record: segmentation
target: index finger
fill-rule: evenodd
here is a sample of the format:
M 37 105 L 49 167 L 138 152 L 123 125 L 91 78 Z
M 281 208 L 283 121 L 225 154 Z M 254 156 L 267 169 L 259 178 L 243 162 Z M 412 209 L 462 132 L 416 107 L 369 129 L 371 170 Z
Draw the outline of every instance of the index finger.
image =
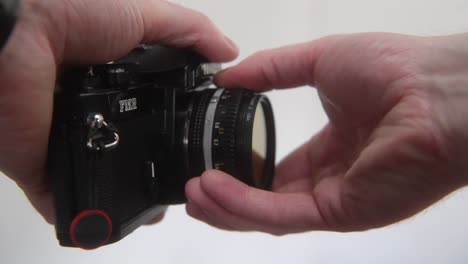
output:
M 215 80 L 220 86 L 229 87 L 246 87 L 258 91 L 263 91 L 275 88 L 287 88 L 296 87 L 304 85 L 313 85 L 315 82 L 315 70 L 319 59 L 325 48 L 335 36 L 333 36 L 306 43 L 292 45 L 284 47 L 257 52 L 237 65 L 224 71 L 217 75 Z

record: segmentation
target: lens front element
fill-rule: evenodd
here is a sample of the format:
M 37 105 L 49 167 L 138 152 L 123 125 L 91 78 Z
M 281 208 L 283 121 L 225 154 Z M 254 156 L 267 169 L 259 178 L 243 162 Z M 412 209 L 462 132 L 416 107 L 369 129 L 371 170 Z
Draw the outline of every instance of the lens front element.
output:
M 254 182 L 256 186 L 260 186 L 265 173 L 265 160 L 267 156 L 267 140 L 268 136 L 267 131 L 267 126 L 265 116 L 265 112 L 262 104 L 257 104 L 253 123 L 252 142 L 252 165 Z

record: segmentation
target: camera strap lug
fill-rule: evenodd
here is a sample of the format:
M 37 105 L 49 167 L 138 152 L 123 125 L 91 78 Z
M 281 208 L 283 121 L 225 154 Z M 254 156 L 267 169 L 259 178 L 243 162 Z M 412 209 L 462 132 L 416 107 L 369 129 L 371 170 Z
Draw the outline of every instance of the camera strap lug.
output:
M 89 126 L 89 133 L 88 133 L 86 146 L 91 150 L 96 151 L 106 151 L 116 147 L 119 143 L 120 139 L 119 135 L 116 130 L 112 125 L 107 123 L 102 115 L 98 113 L 92 113 L 87 117 L 87 122 Z

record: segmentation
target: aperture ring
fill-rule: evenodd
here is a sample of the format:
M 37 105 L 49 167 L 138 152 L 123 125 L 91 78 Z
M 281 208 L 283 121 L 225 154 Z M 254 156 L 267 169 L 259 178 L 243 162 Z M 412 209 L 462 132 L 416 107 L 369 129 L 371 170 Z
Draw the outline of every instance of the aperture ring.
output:
M 225 171 L 236 177 L 247 177 L 241 171 L 241 167 L 246 167 L 247 164 L 243 164 L 240 159 L 242 155 L 249 155 L 238 148 L 244 143 L 239 141 L 243 134 L 250 134 L 249 130 L 244 130 L 238 126 L 240 106 L 246 93 L 242 90 L 225 90 L 221 97 L 217 108 L 212 135 L 212 151 L 213 167 L 216 169 Z
M 215 116 L 218 104 L 221 96 L 225 89 L 218 89 L 213 95 L 209 103 L 206 113 L 205 117 L 203 141 L 203 150 L 205 165 L 205 170 L 213 169 L 212 152 L 212 135 L 214 123 Z

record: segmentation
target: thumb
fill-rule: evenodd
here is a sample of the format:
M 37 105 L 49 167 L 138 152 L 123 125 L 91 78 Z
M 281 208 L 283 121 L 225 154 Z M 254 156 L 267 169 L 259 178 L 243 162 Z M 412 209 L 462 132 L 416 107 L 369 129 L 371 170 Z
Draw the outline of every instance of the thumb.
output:
M 229 175 L 220 171 L 211 170 L 205 172 L 201 177 L 190 180 L 186 186 L 186 195 L 188 199 L 187 210 L 190 215 L 211 225 L 225 229 L 249 231 L 256 230 L 278 235 L 309 230 L 326 229 L 326 225 L 321 216 L 313 196 L 306 193 L 274 193 L 250 187 Z

